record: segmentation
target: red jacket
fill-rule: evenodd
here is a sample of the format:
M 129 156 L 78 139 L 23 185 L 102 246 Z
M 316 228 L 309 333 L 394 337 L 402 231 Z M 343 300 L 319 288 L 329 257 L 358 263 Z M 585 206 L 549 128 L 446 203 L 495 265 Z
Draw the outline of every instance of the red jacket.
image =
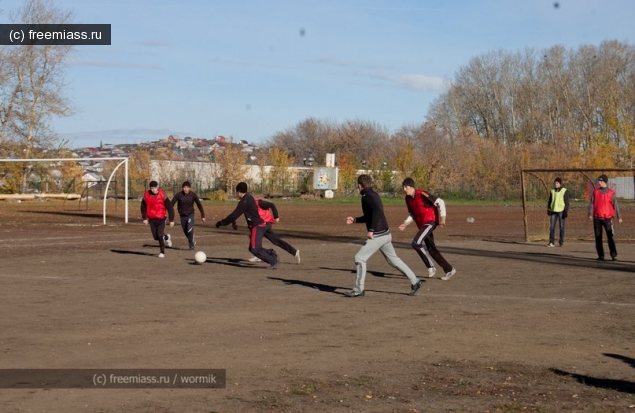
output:
M 423 225 L 432 221 L 437 224 L 439 223 L 438 216 L 438 209 L 432 204 L 436 201 L 436 197 L 433 196 L 420 189 L 417 189 L 413 197 L 406 195 L 405 199 L 409 213 L 413 218 L 416 223 L 418 228 L 421 228 Z
M 264 220 L 266 224 L 267 223 L 270 223 L 275 224 L 275 220 L 274 215 L 271 210 L 270 208 L 266 208 L 266 209 L 261 206 L 261 200 L 257 199 L 256 198 L 256 203 L 258 206 L 258 211 L 260 218 Z M 270 204 L 266 202 L 265 200 L 265 203 Z
M 146 204 L 146 215 L 148 219 L 165 219 L 167 214 L 166 213 L 167 211 L 165 205 L 165 195 L 164 191 L 160 189 L 156 196 L 147 191 L 144 194 L 144 200 Z
M 593 195 L 593 215 L 595 218 L 612 219 L 615 215 L 615 210 L 613 206 L 613 197 L 614 191 L 611 189 L 605 192 L 600 191 L 600 189 L 596 188 Z

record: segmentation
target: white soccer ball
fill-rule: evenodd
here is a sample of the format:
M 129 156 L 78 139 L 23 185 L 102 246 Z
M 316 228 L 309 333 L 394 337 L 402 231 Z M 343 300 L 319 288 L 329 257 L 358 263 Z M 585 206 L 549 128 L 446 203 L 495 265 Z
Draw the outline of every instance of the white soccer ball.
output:
M 196 251 L 194 258 L 196 262 L 196 263 L 201 264 L 205 262 L 207 258 L 205 253 L 202 251 L 198 251 L 197 253 Z

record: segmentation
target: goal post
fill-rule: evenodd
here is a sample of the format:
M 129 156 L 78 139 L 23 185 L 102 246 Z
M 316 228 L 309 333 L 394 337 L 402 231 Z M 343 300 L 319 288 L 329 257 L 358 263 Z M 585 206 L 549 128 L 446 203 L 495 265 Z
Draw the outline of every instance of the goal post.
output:
M 108 190 L 111 182 L 116 172 L 121 165 L 125 165 L 124 170 L 124 193 L 124 222 L 129 223 L 129 189 L 128 185 L 129 179 L 129 157 L 101 157 L 99 158 L 49 158 L 27 159 L 20 159 L 8 158 L 0 159 L 0 162 L 21 162 L 25 163 L 44 162 L 80 162 L 84 161 L 89 162 L 120 161 L 111 173 L 107 182 L 103 200 L 103 225 L 107 224 L 106 206 L 108 197 Z
M 619 208 L 623 219 L 623 224 L 614 224 L 614 234 L 616 240 L 629 241 L 635 240 L 635 168 L 595 168 L 581 169 L 521 169 L 521 185 L 524 229 L 526 242 L 535 241 L 545 241 L 549 240 L 550 218 L 547 213 L 547 204 L 554 180 L 559 177 L 562 181 L 562 187 L 567 188 L 570 200 L 570 206 L 565 228 L 565 240 L 594 240 L 592 224 L 588 218 L 588 211 L 591 193 L 597 186 L 597 177 L 602 174 L 606 174 L 609 178 L 608 186 L 615 190 Z M 559 229 L 555 228 L 556 243 L 559 237 Z

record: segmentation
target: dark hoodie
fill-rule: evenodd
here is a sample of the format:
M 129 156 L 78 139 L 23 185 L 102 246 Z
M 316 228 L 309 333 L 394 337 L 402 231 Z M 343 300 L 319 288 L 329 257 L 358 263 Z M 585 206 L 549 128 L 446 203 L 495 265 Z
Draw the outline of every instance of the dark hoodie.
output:
M 223 227 L 232 223 L 243 214 L 244 214 L 246 220 L 249 227 L 258 226 L 264 224 L 264 221 L 261 219 L 258 211 L 258 207 L 253 196 L 248 193 L 246 193 L 240 200 L 234 211 L 231 213 L 224 219 L 220 221 L 220 222 Z
M 383 204 L 378 194 L 371 188 L 365 188 L 360 191 L 362 198 L 361 202 L 362 206 L 363 216 L 355 218 L 355 223 L 366 223 L 367 230 L 374 233 L 374 235 L 383 235 L 389 233 L 389 227 L 383 209 Z

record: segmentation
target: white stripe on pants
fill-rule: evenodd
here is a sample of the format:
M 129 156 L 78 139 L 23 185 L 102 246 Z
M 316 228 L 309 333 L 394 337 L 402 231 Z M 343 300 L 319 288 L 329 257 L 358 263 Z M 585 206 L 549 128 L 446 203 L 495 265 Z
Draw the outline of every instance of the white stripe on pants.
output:
M 389 232 L 388 234 L 375 237 L 367 240 L 355 256 L 355 260 L 357 271 L 357 276 L 354 290 L 358 292 L 364 291 L 364 285 L 366 274 L 367 260 L 375 253 L 379 250 L 383 255 L 388 263 L 393 267 L 397 269 L 409 279 L 411 286 L 419 281 L 411 269 L 397 256 L 392 243 L 392 237 Z

